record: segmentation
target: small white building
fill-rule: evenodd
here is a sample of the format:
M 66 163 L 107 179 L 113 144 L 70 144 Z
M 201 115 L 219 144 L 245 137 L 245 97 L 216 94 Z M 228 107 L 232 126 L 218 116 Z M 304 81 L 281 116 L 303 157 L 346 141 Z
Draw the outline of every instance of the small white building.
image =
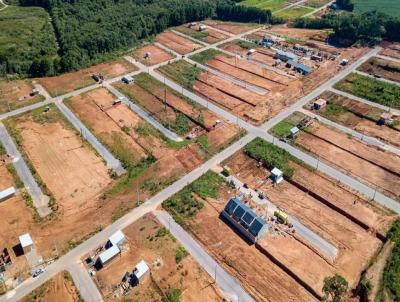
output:
M 10 187 L 2 191 L 0 191 L 0 202 L 12 197 L 13 196 L 15 195 L 16 191 L 14 187 Z
M 314 108 L 315 110 L 319 110 L 325 107 L 327 103 L 328 102 L 324 99 L 321 98 L 319 99 L 318 100 L 314 102 Z
M 255 53 L 257 51 L 254 49 L 249 49 L 247 55 L 251 55 Z
M 199 26 L 199 31 L 203 31 L 206 30 L 207 26 L 206 28 L 206 25 L 203 25 L 203 24 Z
M 134 80 L 132 76 L 128 75 L 126 77 L 125 75 L 122 79 L 122 82 L 126 83 L 124 84 L 129 84 L 133 82 L 134 82 Z
M 107 249 L 99 255 L 98 260 L 103 266 L 113 259 L 115 257 L 120 253 L 120 248 L 119 250 L 118 246 L 114 245 Z
M 271 178 L 273 182 L 278 184 L 279 183 L 282 181 L 283 181 L 283 173 L 282 171 L 275 167 L 271 172 L 271 174 L 270 178 Z
M 296 127 L 291 128 L 290 133 L 290 135 L 292 138 L 296 136 L 300 130 L 299 129 L 299 128 L 295 126 Z
M 120 248 L 124 243 L 126 239 L 125 235 L 124 234 L 121 230 L 119 230 L 116 232 L 111 236 L 110 235 L 109 242 L 110 242 L 112 246 L 116 246 Z
M 144 260 L 141 260 L 136 266 L 133 272 L 133 273 L 139 281 L 145 277 L 150 270 L 148 266 Z
M 19 241 L 24 252 L 24 254 L 29 253 L 33 248 L 33 241 L 29 233 L 27 233 L 20 236 L 19 237 Z

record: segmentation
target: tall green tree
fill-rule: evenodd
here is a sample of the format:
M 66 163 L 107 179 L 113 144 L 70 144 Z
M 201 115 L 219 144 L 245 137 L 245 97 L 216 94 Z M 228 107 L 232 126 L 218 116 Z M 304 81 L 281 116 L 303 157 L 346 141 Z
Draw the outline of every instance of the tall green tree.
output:
M 335 276 L 325 278 L 324 281 L 323 291 L 325 295 L 324 298 L 325 301 L 335 302 L 339 302 L 343 301 L 345 295 L 348 289 L 348 282 L 341 276 L 337 274 L 333 275 Z

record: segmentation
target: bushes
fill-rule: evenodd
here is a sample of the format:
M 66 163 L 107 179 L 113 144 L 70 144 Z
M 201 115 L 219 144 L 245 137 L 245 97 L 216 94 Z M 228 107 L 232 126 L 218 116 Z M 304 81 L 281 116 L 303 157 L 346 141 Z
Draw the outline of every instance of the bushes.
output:
M 392 84 L 386 83 L 382 81 L 376 80 L 369 77 L 356 74 L 351 74 L 335 85 L 335 88 L 345 91 L 360 97 L 365 98 L 374 102 L 390 107 L 400 109 L 400 87 Z
M 261 162 L 270 168 L 276 167 L 282 171 L 285 177 L 289 178 L 293 177 L 294 169 L 289 166 L 289 161 L 292 157 L 289 153 L 282 149 L 270 143 L 265 141 L 260 138 L 257 138 L 245 146 L 244 150 L 247 155 Z
M 203 203 L 199 200 L 194 197 L 192 193 L 197 194 L 199 197 L 204 198 L 210 197 L 215 199 L 218 195 L 219 187 L 225 182 L 219 175 L 211 171 L 209 171 L 203 175 L 191 184 L 188 185 L 179 192 L 174 195 L 166 200 L 162 204 L 163 208 L 167 210 L 172 215 L 174 219 L 177 223 L 182 224 L 183 219 L 191 217 L 197 214 L 197 212 L 203 208 Z

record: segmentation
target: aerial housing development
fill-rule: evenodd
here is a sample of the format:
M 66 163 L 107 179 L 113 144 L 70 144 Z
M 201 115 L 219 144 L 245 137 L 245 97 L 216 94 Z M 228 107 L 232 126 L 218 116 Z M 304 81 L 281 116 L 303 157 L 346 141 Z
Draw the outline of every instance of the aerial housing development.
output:
M 148 302 L 259 301 L 283 302 L 292 301 L 400 301 L 400 7 L 398 1 L 354 0 L 254 0 L 82 1 L 72 2 L 58 1 L 0 0 L 0 223 L 0 302 L 23 301 L 141 301 Z

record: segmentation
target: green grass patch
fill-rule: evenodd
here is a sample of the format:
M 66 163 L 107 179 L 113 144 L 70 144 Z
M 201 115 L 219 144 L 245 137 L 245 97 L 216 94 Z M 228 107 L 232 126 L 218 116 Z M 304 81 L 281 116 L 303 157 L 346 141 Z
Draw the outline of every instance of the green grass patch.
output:
M 293 177 L 294 169 L 289 166 L 289 161 L 294 158 L 286 151 L 260 138 L 256 138 L 245 146 L 244 151 L 247 155 L 253 158 L 258 161 L 260 161 L 270 169 L 276 167 L 282 171 L 285 177 L 289 178 Z
M 3 145 L 0 143 L 0 156 L 4 155 L 8 154 L 7 153 Z
M 283 8 L 287 5 L 285 0 L 246 0 L 241 2 L 238 4 L 243 5 L 249 7 L 254 7 L 267 10 L 268 9 L 272 11 L 272 12 Z
M 28 73 L 32 67 L 34 62 L 48 62 L 48 68 L 43 68 L 48 70 L 49 74 L 54 73 L 53 66 L 53 61 L 58 58 L 56 40 L 52 26 L 51 26 L 48 13 L 42 8 L 36 7 L 10 6 L 0 12 L 0 62 L 3 68 L 0 69 L 0 74 L 11 73 Z
M 214 49 L 211 48 L 191 56 L 190 59 L 204 65 L 205 64 L 210 60 L 215 58 L 216 56 L 221 55 L 225 55 L 224 53 L 218 50 Z
M 396 85 L 391 84 L 378 80 L 365 76 L 353 73 L 347 76 L 346 78 L 335 84 L 335 88 L 369 100 L 392 108 L 400 109 L 400 87 Z
M 351 1 L 354 5 L 354 11 L 360 13 L 362 13 L 372 11 L 378 11 L 389 15 L 394 17 L 398 17 L 400 14 L 400 1 L 396 0 L 353 0 Z
M 189 254 L 185 249 L 183 246 L 178 246 L 175 250 L 175 260 L 178 265 L 185 257 L 189 255 Z
M 180 26 L 173 28 L 175 30 L 191 37 L 198 40 L 202 41 L 206 41 L 206 40 L 209 35 L 207 32 L 195 30 L 187 27 L 188 26 L 183 25 L 181 26 Z
M 179 289 L 169 289 L 165 296 L 164 298 L 163 296 L 162 302 L 179 302 L 181 301 L 182 291 Z
M 182 224 L 185 219 L 195 216 L 199 210 L 203 208 L 203 203 L 197 199 L 193 197 L 193 193 L 203 198 L 209 197 L 213 198 L 217 197 L 220 186 L 224 183 L 224 179 L 214 172 L 208 171 L 192 183 L 183 188 L 182 190 L 166 200 L 162 204 L 163 208 L 169 212 L 177 223 Z
M 383 288 L 388 289 L 392 295 L 395 301 L 400 301 L 400 219 L 397 219 L 388 232 L 387 236 L 390 240 L 394 242 L 394 247 L 392 253 L 387 262 L 385 266 L 383 275 L 380 286 Z
M 8 163 L 6 166 L 7 171 L 9 172 L 13 179 L 15 186 L 19 189 L 24 188 L 24 184 L 18 175 L 16 170 L 15 169 L 14 165 L 12 163 Z
M 251 42 L 242 40 L 238 40 L 237 43 L 239 46 L 245 49 L 254 49 L 260 47 L 255 43 Z
M 194 84 L 197 78 L 203 70 L 183 60 L 179 60 L 171 64 L 168 64 L 161 67 L 158 70 L 167 77 L 189 90 L 192 90 Z
M 313 12 L 314 10 L 313 8 L 305 7 L 293 7 L 278 12 L 278 13 L 275 14 L 275 16 L 282 18 L 286 20 L 293 20 L 301 17 L 305 15 L 306 14 Z
M 283 120 L 274 126 L 269 132 L 274 136 L 278 138 L 285 138 L 290 134 L 290 130 L 296 125 L 289 122 L 285 120 Z

